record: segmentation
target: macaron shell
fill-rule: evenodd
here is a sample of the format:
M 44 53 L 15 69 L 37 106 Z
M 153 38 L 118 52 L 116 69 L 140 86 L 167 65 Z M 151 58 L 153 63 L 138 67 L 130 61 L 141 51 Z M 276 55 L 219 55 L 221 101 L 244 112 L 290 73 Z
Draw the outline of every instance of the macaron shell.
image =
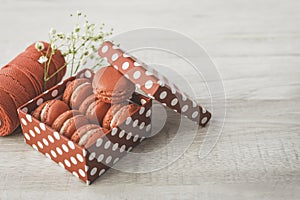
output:
M 60 130 L 62 127 L 64 123 L 64 122 L 73 117 L 77 115 L 82 114 L 77 110 L 69 110 L 67 111 L 66 111 L 60 115 L 56 118 L 52 125 L 52 128 L 56 130 L 56 131 L 60 131 Z
M 76 130 L 72 136 L 71 139 L 73 142 L 78 143 L 81 137 L 85 134 L 86 134 L 86 132 L 90 131 L 90 130 L 99 128 L 99 126 L 95 124 L 89 124 L 85 125 Z
M 84 83 L 82 84 L 76 88 L 75 89 L 72 94 L 71 97 L 70 101 L 70 105 L 72 109 L 79 109 L 80 106 L 83 101 L 89 96 L 93 93 L 93 91 L 91 83 Z
M 100 123 L 101 127 L 104 117 L 108 111 L 111 106 L 111 104 L 109 104 L 100 100 L 96 100 L 98 101 L 93 102 L 88 108 L 86 112 L 86 115 L 90 122 L 92 123 L 96 123 L 96 124 Z
M 123 103 L 121 104 L 115 104 L 111 106 L 105 115 L 102 122 L 102 127 L 109 129 L 110 129 L 110 125 L 111 121 L 113 118 L 113 117 L 119 110 L 120 109 L 125 105 L 127 104 Z
M 107 66 L 109 67 L 104 67 L 98 70 L 95 74 L 92 83 L 94 90 L 94 92 L 98 98 L 100 98 L 104 101 L 110 103 L 114 102 L 116 103 L 121 101 L 120 98 L 123 100 L 129 99 L 135 90 L 135 85 L 129 80 L 122 75 L 119 71 L 115 69 L 111 66 Z
M 79 111 L 84 115 L 85 115 L 88 108 L 92 103 L 96 101 L 96 96 L 93 94 L 91 95 L 85 99 L 82 103 L 79 108 Z
M 40 120 L 41 120 L 41 119 L 40 115 L 45 105 L 47 105 L 47 102 L 44 102 L 39 106 L 32 112 L 32 116 L 37 119 Z
M 127 118 L 128 117 L 132 116 L 139 108 L 139 107 L 141 107 L 136 104 L 130 104 L 125 106 L 124 106 L 120 109 L 115 114 L 112 119 L 110 123 L 110 128 L 117 127 L 115 126 L 120 126 Z
M 93 145 L 95 144 L 98 139 L 103 137 L 108 133 L 110 132 L 107 129 L 103 128 L 98 128 L 100 129 L 94 131 L 96 132 L 90 136 L 92 137 L 89 137 L 83 146 L 86 148 L 88 148 Z
M 44 113 L 42 111 L 41 116 L 41 121 L 50 126 L 51 126 L 56 118 L 64 112 L 68 110 L 69 110 L 69 106 L 67 104 L 60 100 L 51 100 L 47 102 L 47 103 L 43 109 L 46 109 Z
M 70 102 L 71 97 L 74 90 L 76 88 L 80 85 L 84 83 L 89 82 L 89 79 L 83 78 L 79 78 L 74 80 L 69 84 L 68 84 L 63 94 L 62 99 L 65 103 L 69 104 Z
M 71 138 L 74 132 L 82 126 L 87 124 L 89 123 L 86 117 L 82 115 L 77 115 L 64 122 L 66 123 L 67 122 L 66 126 L 65 124 L 64 124 L 62 128 L 67 127 L 63 130 L 61 130 L 62 133 L 65 137 L 70 138 Z

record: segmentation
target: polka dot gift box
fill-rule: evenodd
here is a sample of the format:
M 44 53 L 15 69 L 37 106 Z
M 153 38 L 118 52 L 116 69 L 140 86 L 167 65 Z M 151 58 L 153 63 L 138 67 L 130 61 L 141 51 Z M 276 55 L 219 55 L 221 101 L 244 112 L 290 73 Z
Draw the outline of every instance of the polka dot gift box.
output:
M 150 97 L 156 100 L 166 106 L 192 120 L 204 127 L 209 121 L 211 117 L 211 113 L 191 99 L 185 94 L 179 90 L 177 86 L 173 84 L 164 76 L 144 63 L 140 62 L 134 57 L 129 55 L 122 50 L 112 44 L 112 43 L 108 41 L 103 43 L 98 52 L 98 54 L 109 62 L 113 66 L 119 71 L 127 78 L 131 81 L 146 94 Z
M 80 145 L 48 125 L 32 115 L 37 108 L 50 100 L 59 100 L 63 99 L 63 95 L 66 88 L 73 80 L 85 79 L 92 80 L 94 76 L 93 71 L 87 69 L 78 73 L 77 77 L 71 77 L 59 83 L 55 86 L 36 97 L 18 109 L 18 114 L 25 142 L 33 148 L 55 162 L 60 166 L 71 172 L 75 176 L 83 181 L 87 184 L 91 183 L 104 173 L 122 158 L 128 152 L 150 135 L 151 129 L 151 114 L 152 100 L 149 98 L 135 92 L 129 100 L 132 104 L 138 105 L 136 111 L 129 113 L 132 115 L 127 117 L 125 121 L 111 129 L 92 143 L 87 146 Z M 78 131 L 83 129 L 77 127 Z M 97 126 L 95 124 L 87 126 Z

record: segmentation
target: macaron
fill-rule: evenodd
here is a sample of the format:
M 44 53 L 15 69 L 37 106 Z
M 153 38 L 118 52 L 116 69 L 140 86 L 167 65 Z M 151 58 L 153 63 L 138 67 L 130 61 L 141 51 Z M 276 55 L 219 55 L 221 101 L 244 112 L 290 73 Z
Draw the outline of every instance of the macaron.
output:
M 101 101 L 103 100 L 97 99 L 96 100 L 95 95 L 91 95 L 83 101 L 79 109 L 79 111 L 85 115 L 91 123 L 95 123 L 101 125 L 102 127 L 102 122 L 105 115 L 111 106 L 111 104 Z
M 64 102 L 70 105 L 70 101 L 72 97 L 73 92 L 80 86 L 83 84 L 87 83 L 91 83 L 89 81 L 89 79 L 83 78 L 79 78 L 72 81 L 72 82 L 68 84 L 63 94 L 62 99 Z M 74 96 L 73 98 L 73 102 L 74 100 L 74 99 L 79 94 L 75 94 L 75 97 Z M 78 91 L 77 89 L 77 92 L 81 90 L 81 88 L 80 87 Z M 83 86 L 86 87 L 86 86 L 87 85 Z M 88 90 L 87 93 L 89 92 Z M 77 104 L 76 102 L 75 104 Z
M 71 138 L 74 132 L 81 127 L 89 123 L 87 119 L 84 115 L 76 115 L 66 120 L 63 124 L 59 132 L 61 134 L 68 138 Z
M 56 130 L 56 131 L 60 131 L 61 127 L 63 126 L 64 122 L 74 116 L 81 114 L 78 110 L 68 110 L 64 112 L 55 119 L 52 125 L 52 128 Z
M 112 105 L 105 115 L 102 122 L 102 126 L 105 128 L 110 129 L 114 127 L 115 127 L 115 123 L 117 119 L 117 117 L 121 117 L 123 120 L 123 117 L 126 121 L 126 119 L 129 115 L 130 117 L 133 110 L 134 107 L 135 109 L 135 104 L 129 104 L 124 103 L 120 104 L 116 104 Z M 121 113 L 123 114 L 123 113 L 127 115 L 125 116 L 120 116 Z M 121 111 L 121 112 L 118 111 L 122 110 Z M 131 106 L 132 105 L 134 106 Z
M 65 103 L 63 101 L 54 99 L 55 100 L 50 100 L 43 103 L 32 113 L 32 116 L 38 119 L 48 125 L 51 126 L 57 117 L 61 115 L 61 114 L 69 109 L 68 105 Z
M 130 98 L 134 92 L 135 90 L 135 85 L 112 66 L 107 66 L 109 67 L 104 67 L 98 70 L 95 74 L 92 82 L 93 90 L 98 99 L 100 99 L 105 102 L 108 103 L 114 103 L 112 104 L 123 102 Z
M 93 124 L 90 124 L 83 126 L 76 130 L 71 138 L 72 141 L 76 143 L 78 143 L 78 145 L 86 147 L 86 148 L 93 144 L 98 140 L 96 139 L 103 137 L 107 132 L 108 134 L 109 130 L 101 127 L 97 125 Z M 91 145 L 86 145 L 89 144 Z
M 75 88 L 71 96 L 70 101 L 70 105 L 72 109 L 79 109 L 80 106 L 83 101 L 89 96 L 93 93 L 92 84 L 88 82 L 84 83 Z

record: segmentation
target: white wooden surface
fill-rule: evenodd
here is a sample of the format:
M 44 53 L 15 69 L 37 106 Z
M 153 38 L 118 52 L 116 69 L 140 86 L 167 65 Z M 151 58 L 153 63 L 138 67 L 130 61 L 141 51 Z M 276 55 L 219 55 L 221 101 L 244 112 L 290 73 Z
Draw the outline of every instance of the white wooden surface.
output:
M 300 2 L 296 0 L 254 0 L 250 1 L 240 0 L 203 0 L 178 1 L 170 0 L 162 1 L 158 0 L 146 1 L 137 0 L 129 1 L 99 1 L 72 1 L 0 0 L 0 22 L 1 26 L 0 41 L 0 64 L 3 65 L 34 41 L 47 38 L 49 27 L 65 30 L 71 27 L 67 17 L 69 13 L 81 10 L 88 14 L 93 22 L 104 21 L 108 25 L 115 28 L 115 34 L 136 28 L 153 26 L 173 29 L 188 35 L 205 47 L 217 66 L 224 81 L 227 99 L 227 114 L 226 123 L 221 138 L 211 153 L 203 160 L 198 159 L 198 151 L 206 129 L 201 129 L 194 142 L 183 156 L 171 165 L 158 171 L 142 174 L 132 174 L 111 170 L 91 186 L 87 186 L 24 143 L 21 134 L 0 138 L 0 199 L 207 199 L 244 199 L 300 199 L 300 163 L 299 159 L 300 147 L 300 81 L 300 25 Z M 151 142 L 160 144 L 159 136 Z M 171 126 L 165 130 L 172 130 Z

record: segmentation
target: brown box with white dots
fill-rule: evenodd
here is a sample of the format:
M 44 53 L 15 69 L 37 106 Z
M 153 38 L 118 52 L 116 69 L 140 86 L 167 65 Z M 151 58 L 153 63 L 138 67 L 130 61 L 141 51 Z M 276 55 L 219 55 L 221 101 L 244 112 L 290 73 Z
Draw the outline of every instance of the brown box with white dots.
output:
M 120 160 L 124 155 L 141 142 L 150 134 L 151 128 L 151 115 L 152 99 L 135 92 L 129 101 L 140 106 L 138 110 L 129 117 L 120 125 L 111 129 L 107 134 L 97 140 L 94 144 L 87 148 L 81 146 L 60 134 L 49 126 L 32 117 L 31 113 L 40 105 L 47 100 L 56 99 L 60 99 L 67 85 L 73 80 L 78 77 L 92 79 L 94 73 L 90 70 L 84 70 L 78 73 L 77 77 L 71 77 L 62 82 L 33 99 L 18 109 L 18 113 L 25 142 L 41 153 L 61 166 L 86 183 L 90 184 Z

